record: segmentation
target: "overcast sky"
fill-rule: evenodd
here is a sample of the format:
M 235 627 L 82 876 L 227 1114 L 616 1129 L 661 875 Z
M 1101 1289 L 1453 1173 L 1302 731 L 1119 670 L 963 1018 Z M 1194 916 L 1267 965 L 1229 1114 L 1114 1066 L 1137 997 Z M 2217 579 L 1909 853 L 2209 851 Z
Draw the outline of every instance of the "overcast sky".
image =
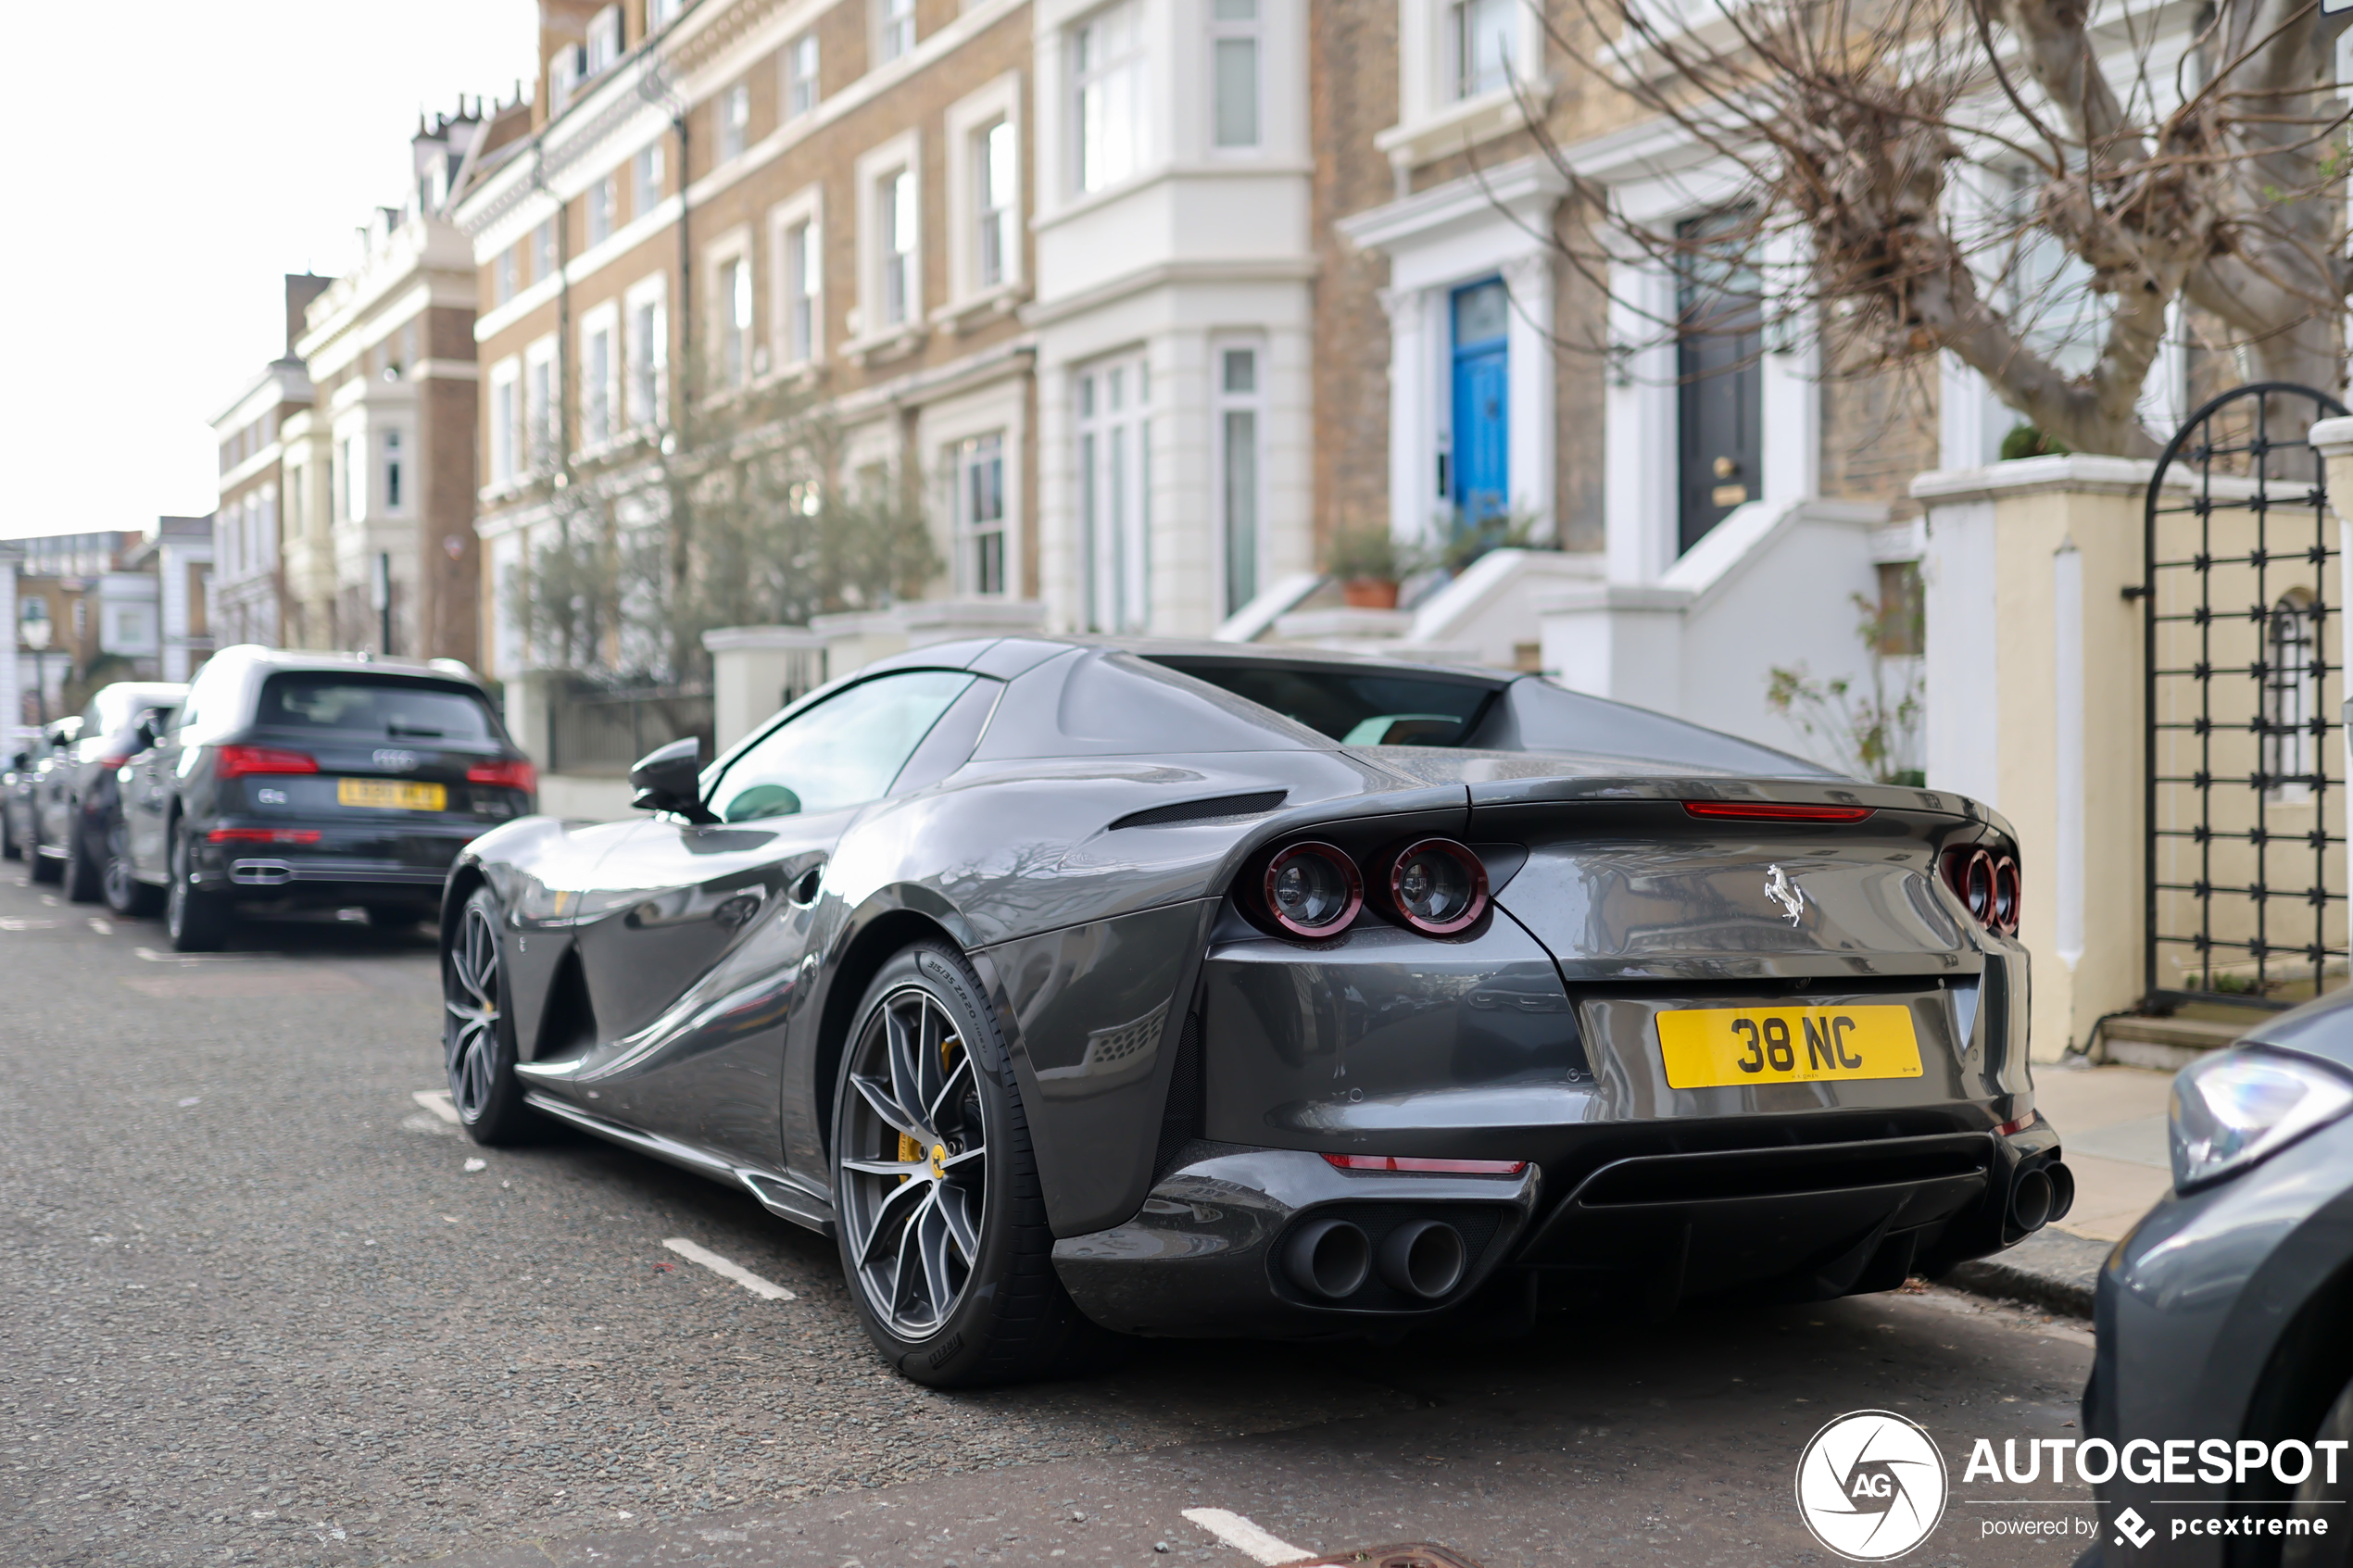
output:
M 0 536 L 152 527 L 157 515 L 210 512 L 219 470 L 208 420 L 231 404 L 283 349 L 283 274 L 308 270 L 339 275 L 354 262 L 357 229 L 374 207 L 402 201 L 418 111 L 454 109 L 459 94 L 509 95 L 535 69 L 535 0 L 228 0 L 203 6 L 176 0 L 86 3 L 9 7 L 17 132 L 8 241 L 0 252 L 0 465 L 16 476 L 0 501 Z

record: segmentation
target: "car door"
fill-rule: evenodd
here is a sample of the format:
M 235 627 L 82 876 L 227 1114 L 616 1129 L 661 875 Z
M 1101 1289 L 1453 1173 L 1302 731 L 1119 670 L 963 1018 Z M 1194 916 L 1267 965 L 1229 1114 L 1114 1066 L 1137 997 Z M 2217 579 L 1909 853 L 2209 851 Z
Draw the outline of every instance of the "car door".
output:
M 122 803 L 129 853 L 135 875 L 147 882 L 169 881 L 168 829 L 176 769 L 184 751 L 183 737 L 195 717 L 195 693 L 163 725 L 154 744 L 131 762 L 132 779 L 124 789 Z
M 705 777 L 706 822 L 667 816 L 630 835 L 599 866 L 598 881 L 613 912 L 581 933 L 578 947 L 598 1044 L 573 1077 L 570 1090 L 585 1108 L 645 1129 L 774 1165 L 781 1161 L 780 1113 L 785 1027 L 810 972 L 803 961 L 824 922 L 824 868 L 840 838 L 866 808 L 885 796 L 920 742 L 976 677 L 955 671 L 902 671 L 874 677 L 795 715 Z

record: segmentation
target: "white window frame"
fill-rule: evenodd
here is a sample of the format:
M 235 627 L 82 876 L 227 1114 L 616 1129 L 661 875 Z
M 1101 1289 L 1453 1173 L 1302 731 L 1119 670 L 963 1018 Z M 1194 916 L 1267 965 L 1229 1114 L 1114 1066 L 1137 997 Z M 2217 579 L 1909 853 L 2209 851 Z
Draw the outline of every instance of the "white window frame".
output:
M 532 282 L 535 286 L 552 277 L 559 263 L 560 249 L 557 233 L 558 216 L 550 216 L 533 227 L 528 239 L 532 249 Z
M 621 405 L 622 322 L 616 304 L 610 302 L 583 313 L 579 323 L 581 372 L 579 441 L 583 453 L 598 453 L 617 442 L 626 426 Z M 598 344 L 601 338 L 603 364 L 601 376 L 598 365 Z
M 772 363 L 781 368 L 812 365 L 824 356 L 825 337 L 824 238 L 822 185 L 812 184 L 772 209 L 770 216 Z
M 718 161 L 724 164 L 741 157 L 749 145 L 750 94 L 749 83 L 739 81 L 720 94 L 714 105 Z
M 1221 621 L 1238 612 L 1267 584 L 1268 345 L 1265 336 L 1238 334 L 1211 338 L 1209 375 L 1213 417 L 1214 533 L 1218 569 L 1215 589 Z M 1248 592 L 1236 596 L 1232 555 L 1235 546 L 1233 417 L 1244 414 L 1251 416 L 1249 550 Z M 1236 388 L 1228 373 L 1228 354 L 1250 354 L 1250 386 Z
M 666 273 L 655 273 L 632 285 L 623 296 L 626 370 L 626 419 L 631 429 L 648 430 L 664 422 L 668 395 L 668 340 Z M 640 334 L 642 313 L 651 307 L 651 366 L 644 364 L 648 345 Z
M 898 339 L 920 328 L 924 320 L 923 176 L 919 131 L 910 130 L 870 150 L 856 161 L 859 271 L 858 321 L 852 334 L 858 342 Z M 912 182 L 912 233 L 907 237 L 904 312 L 899 320 L 889 320 L 885 315 L 887 264 L 890 259 L 886 182 L 903 170 Z
M 781 120 L 791 121 L 814 111 L 823 101 L 820 43 L 814 28 L 792 39 L 780 53 L 782 78 L 780 87 Z
M 407 432 L 402 425 L 393 424 L 381 428 L 374 442 L 376 469 L 375 488 L 382 497 L 384 514 L 394 519 L 407 515 L 410 509 L 414 485 L 414 466 Z M 274 515 L 274 494 L 265 500 L 265 508 Z
M 665 160 L 662 144 L 657 141 L 647 144 L 632 158 L 634 198 L 632 220 L 645 219 L 663 199 L 662 187 L 665 176 Z
M 1073 470 L 1080 536 L 1084 624 L 1089 629 L 1110 633 L 1150 633 L 1152 619 L 1151 501 L 1152 378 L 1147 355 L 1133 349 L 1075 367 L 1071 375 Z
M 346 521 L 364 524 L 371 517 L 375 465 L 371 456 L 368 427 L 362 424 L 348 428 L 342 436 L 342 462 L 345 483 L 344 511 Z M 259 514 L 255 496 L 248 495 L 246 520 L 254 533 L 255 558 L 259 558 Z
M 707 295 L 714 389 L 747 386 L 766 370 L 766 356 L 757 341 L 757 290 L 751 233 L 748 228 L 738 227 L 711 243 L 707 260 Z
M 1257 156 L 1264 150 L 1266 137 L 1266 43 L 1264 9 L 1275 0 L 1204 0 L 1209 17 L 1208 44 L 1204 61 L 1206 78 L 1208 145 L 1213 156 L 1224 157 Z M 1248 44 L 1251 68 L 1249 115 L 1251 134 L 1247 141 L 1223 142 L 1224 82 L 1220 61 L 1228 45 Z
M 1116 187 L 1136 177 L 1149 163 L 1150 151 L 1145 14 L 1142 0 L 1114 0 L 1070 24 L 1064 40 L 1069 68 L 1069 186 L 1076 194 L 1088 195 Z M 1117 144 L 1089 136 L 1090 99 L 1105 106 L 1105 118 L 1125 115 L 1126 137 L 1124 162 L 1109 162 L 1090 172 L 1090 157 L 1099 144 L 1108 156 Z M 1107 57 L 1088 57 L 1098 38 L 1112 51 Z M 1116 36 L 1110 25 L 1116 19 L 1126 31 Z M 1126 93 L 1123 111 L 1119 92 Z
M 1466 136 L 1477 143 L 1518 127 L 1525 121 L 1508 84 L 1465 99 L 1454 93 L 1455 47 L 1453 42 L 1453 0 L 1400 0 L 1399 124 L 1375 137 L 1376 147 L 1396 158 L 1423 161 L 1460 151 Z M 1515 68 L 1527 81 L 1540 78 L 1546 45 L 1542 24 L 1534 6 L 1516 0 L 1518 26 Z
M 485 405 L 488 426 L 488 463 L 492 487 L 504 487 L 515 483 L 520 475 L 522 402 L 520 357 L 510 356 L 493 364 L 489 376 L 490 394 Z
M 521 402 L 522 472 L 527 475 L 539 472 L 543 464 L 553 461 L 561 434 L 559 404 L 561 387 L 559 342 L 552 333 L 529 345 L 523 352 Z
M 916 10 L 916 0 L 872 0 L 874 58 L 877 65 L 885 65 L 912 53 L 918 42 Z
M 592 80 L 619 62 L 622 55 L 623 31 L 622 7 L 618 3 L 607 6 L 591 17 L 586 26 L 585 39 L 585 80 Z
M 591 183 L 585 194 L 585 217 L 587 243 L 592 247 L 602 244 L 612 236 L 617 227 L 617 220 L 619 174 L 617 170 Z
M 1017 287 L 1024 280 L 1022 236 L 1024 232 L 1022 172 L 1024 157 L 1019 122 L 1020 83 L 1018 73 L 1009 72 L 949 107 L 944 117 L 949 162 L 948 176 L 950 309 Z M 998 124 L 1008 127 L 1012 138 L 1011 182 L 1001 211 L 1003 271 L 995 281 L 984 277 L 983 197 L 985 182 L 986 134 Z
M 999 429 L 960 438 L 944 447 L 944 464 L 953 486 L 950 512 L 955 556 L 951 579 L 958 593 L 969 597 L 998 598 L 1013 596 L 1018 573 L 1013 552 L 1015 532 L 1012 511 L 1013 443 L 1012 431 Z M 985 521 L 975 517 L 974 479 L 977 470 L 992 460 L 996 467 L 996 517 Z M 980 567 L 979 544 L 989 534 L 997 540 L 997 584 L 989 586 Z
M 517 277 L 519 270 L 519 245 L 512 245 L 501 251 L 495 259 L 493 269 L 493 306 L 502 306 L 512 300 L 517 291 Z
M 687 0 L 647 0 L 647 22 L 649 34 L 669 25 L 685 9 Z
M 1471 79 L 1470 70 L 1479 50 L 1473 34 L 1495 31 L 1497 21 L 1515 22 L 1528 8 L 1524 0 L 1444 0 L 1443 17 L 1444 46 L 1440 84 L 1442 99 L 1451 104 L 1474 102 L 1509 90 L 1513 75 L 1525 75 L 1526 43 L 1524 27 L 1510 40 L 1496 81 L 1487 82 Z

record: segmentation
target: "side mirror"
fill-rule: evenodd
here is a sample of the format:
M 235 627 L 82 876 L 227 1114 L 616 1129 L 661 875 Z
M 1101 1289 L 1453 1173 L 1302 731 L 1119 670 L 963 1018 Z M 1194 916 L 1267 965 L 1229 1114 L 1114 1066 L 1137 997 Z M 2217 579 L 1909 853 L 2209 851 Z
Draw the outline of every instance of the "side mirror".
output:
M 698 824 L 718 821 L 702 804 L 698 790 L 698 776 L 702 767 L 700 737 L 689 736 L 659 748 L 635 763 L 628 777 L 635 795 L 632 804 L 636 809 L 677 813 Z

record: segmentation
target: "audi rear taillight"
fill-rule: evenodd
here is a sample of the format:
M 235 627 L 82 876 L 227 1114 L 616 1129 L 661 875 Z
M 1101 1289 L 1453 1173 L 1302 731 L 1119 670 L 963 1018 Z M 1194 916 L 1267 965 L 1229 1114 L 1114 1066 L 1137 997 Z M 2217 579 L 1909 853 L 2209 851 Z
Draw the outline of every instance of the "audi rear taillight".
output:
M 1450 935 L 1468 928 L 1485 913 L 1490 897 L 1484 864 L 1466 847 L 1447 839 L 1427 839 L 1408 845 L 1390 860 L 1387 883 L 1393 909 L 1409 927 L 1425 935 Z
M 1269 863 L 1264 880 L 1263 894 L 1268 915 L 1289 934 L 1315 939 L 1338 934 L 1353 919 L 1363 903 L 1362 880 L 1353 862 L 1345 853 L 1330 845 L 1314 842 L 1291 846 L 1277 854 Z
M 530 792 L 535 789 L 535 769 L 530 761 L 523 759 L 480 761 L 469 767 L 466 777 L 470 784 Z
M 308 754 L 288 749 L 252 746 L 232 745 L 218 747 L 215 759 L 215 776 L 222 780 L 253 775 L 316 774 L 319 771 L 316 759 Z
M 301 829 L 249 828 L 215 828 L 207 834 L 208 843 L 222 844 L 309 845 L 318 843 L 322 835 L 319 830 Z

